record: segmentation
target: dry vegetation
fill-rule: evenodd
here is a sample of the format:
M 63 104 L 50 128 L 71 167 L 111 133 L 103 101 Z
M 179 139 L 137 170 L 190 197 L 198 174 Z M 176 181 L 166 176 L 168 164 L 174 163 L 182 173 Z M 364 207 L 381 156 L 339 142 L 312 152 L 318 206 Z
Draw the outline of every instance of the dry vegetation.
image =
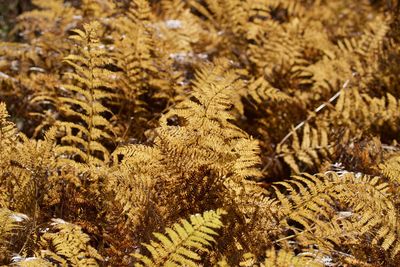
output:
M 400 12 L 396 1 L 372 0 L 119 0 L 32 0 L 33 9 L 21 13 L 0 48 L 0 264 L 15 266 L 400 266 L 400 102 Z

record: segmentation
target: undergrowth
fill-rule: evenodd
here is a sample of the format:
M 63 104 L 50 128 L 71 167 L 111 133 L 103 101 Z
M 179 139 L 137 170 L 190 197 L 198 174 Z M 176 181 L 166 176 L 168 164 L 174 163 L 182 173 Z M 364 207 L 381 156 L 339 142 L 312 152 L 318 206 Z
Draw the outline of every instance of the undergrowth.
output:
M 21 13 L 0 46 L 0 264 L 12 266 L 400 266 L 400 148 L 398 144 L 400 136 L 400 15 L 397 1 L 295 0 L 79 0 L 33 0 L 34 9 Z

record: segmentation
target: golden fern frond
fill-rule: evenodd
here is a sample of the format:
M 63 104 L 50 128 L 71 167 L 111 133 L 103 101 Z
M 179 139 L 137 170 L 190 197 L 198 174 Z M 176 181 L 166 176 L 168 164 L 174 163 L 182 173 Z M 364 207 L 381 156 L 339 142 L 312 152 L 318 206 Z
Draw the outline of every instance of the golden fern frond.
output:
M 155 135 L 153 149 L 156 153 L 155 161 L 148 160 L 152 166 L 157 166 L 148 172 L 157 177 L 156 188 L 161 187 L 162 191 L 157 193 L 161 199 L 169 200 L 164 202 L 165 207 L 176 201 L 183 210 L 193 205 L 197 206 L 202 202 L 208 203 L 208 194 L 226 194 L 221 181 L 228 180 L 240 181 L 252 177 L 260 177 L 259 162 L 259 151 L 258 142 L 250 138 L 246 133 L 230 121 L 235 118 L 230 111 L 232 105 L 231 96 L 235 94 L 235 85 L 237 78 L 233 73 L 225 71 L 222 65 L 216 65 L 201 69 L 194 83 L 193 93 L 187 99 L 180 103 L 161 118 L 161 126 L 154 131 Z M 173 216 L 177 209 L 166 216 Z
M 375 131 L 381 127 L 388 126 L 391 131 L 398 131 L 398 124 L 400 116 L 399 105 L 400 107 L 399 101 L 394 96 L 389 93 L 385 96 L 380 98 L 376 97 L 371 97 L 369 94 L 361 93 L 355 88 L 351 88 L 350 90 L 346 90 L 340 95 L 335 107 L 337 112 L 336 116 L 338 120 L 344 123 L 351 131 L 355 132 L 359 128 L 363 126 L 364 130 L 369 129 Z
M 313 223 L 312 219 L 321 216 L 329 218 L 330 214 L 334 213 L 334 208 L 329 205 L 333 200 L 331 196 L 327 193 L 324 192 L 325 188 L 331 187 L 331 181 L 320 180 L 316 177 L 306 174 L 304 174 L 305 178 L 296 176 L 291 180 L 287 182 L 281 182 L 277 184 L 283 185 L 290 195 L 294 195 L 289 199 L 274 186 L 277 199 L 278 199 L 282 207 L 283 214 L 287 214 L 291 219 L 296 221 L 302 225 L 306 229 L 310 229 Z M 298 208 L 293 207 L 293 203 L 295 206 L 302 207 Z
M 294 17 L 302 17 L 306 10 L 303 4 L 298 1 L 289 2 L 280 0 L 274 0 L 267 2 L 260 0 L 248 0 L 248 9 L 250 21 L 249 26 L 255 29 L 261 29 L 264 22 L 270 23 L 274 23 L 276 25 L 285 23 L 289 23 L 295 20 L 297 25 L 303 23 Z M 250 29 L 248 37 L 254 37 L 254 33 Z M 273 28 L 272 32 L 276 31 Z
M 61 84 L 60 77 L 57 75 L 46 73 L 39 73 L 35 75 L 31 75 L 25 86 L 32 89 L 34 91 L 32 97 L 28 103 L 34 107 L 35 107 L 35 111 L 29 113 L 29 117 L 30 116 L 40 121 L 40 124 L 34 129 L 33 137 L 41 136 L 44 132 L 44 130 L 54 125 L 58 114 L 58 110 L 61 105 L 57 96 L 57 88 L 59 88 Z
M 108 100 L 112 99 L 116 96 L 112 89 L 114 85 L 113 77 L 116 75 L 104 67 L 111 61 L 106 54 L 104 47 L 100 43 L 98 36 L 98 31 L 100 31 L 100 24 L 96 22 L 84 25 L 84 31 L 78 30 L 74 30 L 75 34 L 70 37 L 80 45 L 79 50 L 79 54 L 66 56 L 65 62 L 74 69 L 74 72 L 65 73 L 65 76 L 73 81 L 73 84 L 66 84 L 62 86 L 69 94 L 65 97 L 60 97 L 62 104 L 61 111 L 67 118 L 71 118 L 71 121 L 63 121 L 58 124 L 64 130 L 64 135 L 61 139 L 62 144 L 58 149 L 58 153 L 62 156 L 62 160 L 72 162 L 76 161 L 96 165 L 100 165 L 109 161 L 110 154 L 106 146 L 112 144 L 113 130 L 111 123 L 104 116 L 112 114 L 111 110 L 103 104 Z M 82 123 L 76 123 L 77 120 Z
M 288 101 L 290 98 L 287 94 L 276 88 L 275 88 L 267 81 L 262 77 L 259 78 L 254 80 L 255 81 L 250 81 L 248 92 L 249 96 L 250 96 L 255 100 L 257 104 L 261 104 L 266 101 L 270 100 L 271 101 Z
M 260 0 L 250 0 L 249 2 L 248 0 L 249 6 L 249 16 L 252 20 L 253 21 L 257 21 L 258 18 L 260 20 L 265 19 L 269 19 L 270 17 L 268 6 L 264 1 Z
M 227 247 L 223 245 L 222 250 L 227 257 L 224 262 L 222 259 L 219 266 L 238 266 L 240 260 L 239 255 L 245 256 L 243 250 L 250 251 L 257 255 L 262 254 L 266 246 L 272 242 L 272 233 L 276 228 L 277 222 L 275 219 L 275 215 L 280 208 L 275 199 L 268 197 L 268 191 L 259 187 L 256 182 L 246 180 L 236 181 L 229 179 L 223 182 L 225 189 L 223 195 L 224 209 L 229 210 L 229 214 L 233 216 L 227 222 L 224 233 L 221 238 L 221 244 L 233 242 L 231 246 Z M 249 258 L 248 264 L 242 266 L 253 266 L 254 261 Z M 229 255 L 235 255 L 232 259 Z M 247 233 L 245 236 L 240 233 Z
M 187 11 L 186 4 L 184 1 L 178 0 L 161 0 L 160 3 L 160 8 L 162 11 L 162 16 L 167 18 L 170 19 L 177 19 L 177 18 L 180 14 L 178 13 L 182 13 Z
M 153 233 L 158 240 L 158 242 L 152 240 L 150 244 L 143 244 L 151 254 L 152 258 L 150 258 L 141 254 L 134 254 L 135 257 L 142 262 L 135 265 L 136 266 L 199 266 L 195 261 L 202 259 L 197 251 L 207 251 L 206 247 L 211 246 L 215 240 L 213 236 L 218 235 L 214 230 L 222 227 L 221 216 L 225 214 L 225 211 L 219 209 L 215 211 L 205 211 L 202 215 L 198 214 L 190 216 L 190 222 L 186 220 L 182 220 L 181 223 L 176 223 L 170 228 L 166 228 L 166 232 L 168 236 L 158 233 Z
M 153 20 L 153 14 L 151 11 L 151 7 L 149 1 L 145 0 L 134 0 L 130 2 L 129 7 L 128 16 L 130 20 L 136 23 L 148 24 L 149 23 Z
M 301 267 L 305 266 L 310 267 L 320 267 L 324 266 L 324 264 L 311 255 L 308 255 L 305 253 L 297 255 L 291 250 L 280 249 L 278 251 L 273 248 L 271 248 L 266 251 L 264 261 L 260 262 L 254 254 L 250 253 L 244 253 L 242 260 L 239 264 L 239 266 L 246 267 L 252 267 L 256 266 L 265 267 Z M 225 262 L 217 266 L 230 266 Z
M 217 65 L 207 65 L 196 72 L 196 78 L 193 83 L 193 92 L 187 100 L 180 103 L 163 118 L 162 119 L 163 123 L 167 124 L 165 121 L 168 117 L 175 116 L 181 117 L 188 121 L 186 123 L 200 129 L 203 124 L 207 130 L 211 127 L 210 123 L 215 125 L 217 123 L 226 128 L 226 131 L 230 130 L 232 134 L 234 134 L 239 137 L 245 136 L 244 132 L 227 121 L 234 120 L 233 114 L 229 111 L 235 103 L 231 103 L 237 96 L 235 91 L 242 85 L 233 71 L 226 71 L 224 64 L 219 64 Z
M 269 12 L 272 14 L 276 13 L 279 10 L 285 10 L 288 17 L 292 18 L 295 17 L 299 17 L 303 16 L 306 12 L 305 8 L 300 1 L 292 1 L 272 0 L 272 1 L 268 3 Z M 279 17 L 278 18 L 274 18 L 280 21 L 284 19 L 285 18 Z
M 112 157 L 114 166 L 121 165 L 125 166 L 129 169 L 144 173 L 152 169 L 156 168 L 156 164 L 152 165 L 155 161 L 162 160 L 162 157 L 159 152 L 151 147 L 142 145 L 131 145 L 119 147 L 112 153 Z
M 148 121 L 155 117 L 155 114 L 151 114 L 150 110 L 154 111 L 152 106 L 154 102 L 173 104 L 175 97 L 183 97 L 179 93 L 183 85 L 177 83 L 182 77 L 181 72 L 172 67 L 173 61 L 173 57 L 168 48 L 164 48 L 163 38 L 170 38 L 163 35 L 158 23 L 154 19 L 149 2 L 145 0 L 138 0 L 134 1 L 130 1 L 127 11 L 121 16 L 116 19 L 116 33 L 115 48 L 111 54 L 117 67 L 121 70 L 118 77 L 118 86 L 122 92 L 122 100 L 116 105 L 121 105 L 132 115 L 128 115 L 134 119 L 131 129 L 138 138 L 144 138 L 144 133 L 149 126 Z
M 393 155 L 378 166 L 380 167 L 381 173 L 393 183 L 400 183 L 400 155 L 396 154 L 394 155 Z
M 148 24 L 150 24 L 150 9 L 148 1 L 143 0 L 135 1 L 131 1 L 126 16 L 119 18 L 121 20 L 117 22 L 117 30 L 121 36 L 121 40 L 117 41 L 116 46 L 118 48 L 114 55 L 117 64 L 123 71 L 121 79 L 121 87 L 128 99 L 132 101 L 138 101 L 138 96 L 146 91 L 152 77 L 158 72 L 154 65 L 151 53 L 154 46 L 153 41 L 153 34 Z
M 379 164 L 379 168 L 383 176 L 387 178 L 390 182 L 389 183 L 390 186 L 394 192 L 397 192 L 397 188 L 400 182 L 400 156 L 396 153 L 387 158 L 383 163 Z M 387 238 L 389 245 L 392 245 L 391 253 L 392 257 L 396 257 L 400 252 L 400 241 L 398 241 L 400 233 L 400 230 L 397 231 L 397 236 L 392 234 L 391 233 L 391 238 Z M 398 199 L 395 199 L 396 204 L 399 204 Z M 396 237 L 396 241 L 391 241 Z M 400 226 L 398 226 L 398 229 L 400 229 Z M 393 242 L 393 244 L 389 243 Z M 400 225 L 400 223 L 397 224 Z
M 185 166 L 184 161 L 191 166 L 196 163 L 189 158 L 196 157 L 197 159 L 196 166 L 209 165 L 219 169 L 219 173 L 228 173 L 230 163 L 237 178 L 241 179 L 252 176 L 260 176 L 260 173 L 256 166 L 260 163 L 258 155 L 259 151 L 258 142 L 249 138 L 248 134 L 232 123 L 235 118 L 231 111 L 232 105 L 236 105 L 233 100 L 238 95 L 237 90 L 241 83 L 233 72 L 229 71 L 225 71 L 223 62 L 222 64 L 207 66 L 201 69 L 197 74 L 192 94 L 187 99 L 180 103 L 161 118 L 163 127 L 156 129 L 160 136 L 157 140 L 163 148 L 166 144 L 175 150 L 179 147 L 182 151 L 178 153 L 173 152 L 182 159 L 178 160 Z M 181 127 L 172 126 L 168 126 L 168 121 L 173 118 L 181 119 Z M 182 142 L 187 143 L 186 147 L 181 146 Z M 183 153 L 190 153 L 184 156 Z M 168 158 L 173 158 L 171 154 Z
M 13 259 L 13 264 L 10 266 L 27 267 L 53 267 L 57 266 L 57 265 L 39 257 L 26 257 L 14 256 Z
M 312 267 L 319 267 L 326 266 L 321 262 L 317 261 L 316 259 L 311 256 L 307 255 L 295 255 L 293 251 L 289 250 L 281 249 L 277 251 L 273 248 L 266 251 L 266 257 L 265 261 L 260 266 L 267 267 L 288 267 L 286 266 L 295 267 L 301 267 L 305 266 Z
M 219 0 L 215 1 L 208 0 L 200 2 L 195 0 L 186 1 L 190 9 L 191 13 L 197 16 L 197 20 L 202 27 L 206 32 L 200 28 L 198 31 L 201 37 L 206 36 L 200 39 L 200 46 L 206 46 L 207 50 L 219 49 L 218 53 L 226 57 L 229 52 L 226 51 L 224 46 L 228 44 L 232 46 L 237 46 L 238 52 L 246 46 L 246 38 L 245 40 L 248 24 L 248 7 L 249 5 L 247 1 L 238 0 L 226 1 Z M 239 62 L 243 59 L 239 57 Z
M 6 207 L 13 210 L 24 213 L 30 216 L 37 216 L 36 209 L 39 202 L 41 204 L 47 193 L 47 189 L 52 186 L 47 179 L 52 176 L 57 172 L 55 154 L 54 150 L 55 146 L 55 135 L 56 131 L 53 127 L 45 135 L 44 140 L 39 140 L 29 139 L 23 134 L 18 134 L 18 139 L 11 143 L 3 149 L 1 141 L 7 141 L 7 139 L 0 140 L 0 207 Z
M 24 143 L 28 143 L 29 142 L 23 134 L 17 134 L 17 129 L 14 123 L 7 120 L 9 116 L 4 103 L 0 103 L 0 207 L 4 207 L 23 212 L 27 211 L 24 205 L 30 206 L 32 189 L 31 178 L 32 173 L 22 165 L 25 160 L 33 160 L 34 158 L 30 158 L 30 154 L 26 154 Z M 22 141 L 18 140 L 17 136 L 21 137 Z
M 303 129 L 302 139 L 301 144 L 295 129 L 293 129 L 293 140 L 291 145 L 289 146 L 285 144 L 279 144 L 277 147 L 277 152 L 282 156 L 284 160 L 291 168 L 295 173 L 300 173 L 300 164 L 297 162 L 300 162 L 309 168 L 313 168 L 318 167 L 321 163 L 321 159 L 327 159 L 332 153 L 333 144 L 329 141 L 328 134 L 328 130 L 324 127 L 313 128 L 306 122 Z
M 13 148 L 12 147 L 16 145 L 17 137 L 17 128 L 14 123 L 10 122 L 8 119 L 9 116 L 7 111 L 6 104 L 2 102 L 0 102 L 0 167 L 1 165 L 4 169 L 6 167 L 2 165 L 7 163 L 7 159 L 8 159 L 10 155 L 9 151 Z
M 227 21 L 226 23 L 230 28 L 235 35 L 239 37 L 245 34 L 247 30 L 248 18 L 248 1 L 234 0 L 232 1 L 220 1 L 222 5 L 223 15 Z
M 257 167 L 261 165 L 260 154 L 260 150 L 258 141 L 250 138 L 251 139 L 241 139 L 237 141 L 237 142 L 233 144 L 233 149 L 234 153 L 237 153 L 238 157 L 235 162 L 233 166 L 233 171 L 240 179 L 252 177 L 253 178 L 257 178 L 261 177 L 261 172 Z
M 286 189 L 290 197 L 284 196 L 279 190 L 275 190 L 276 195 L 282 206 L 281 212 L 283 216 L 281 222 L 296 233 L 293 237 L 299 242 L 307 246 L 311 244 L 317 245 L 322 250 L 331 251 L 333 245 L 346 245 L 345 241 L 340 238 L 348 236 L 366 239 L 366 235 L 373 235 L 371 245 L 380 247 L 385 250 L 391 249 L 392 253 L 397 252 L 398 242 L 397 243 L 398 232 L 397 228 L 398 222 L 395 207 L 390 195 L 388 184 L 381 182 L 379 177 L 357 176 L 352 173 L 346 173 L 339 175 L 333 172 L 329 172 L 325 174 L 294 176 L 290 182 L 277 182 Z M 289 219 L 298 223 L 301 227 L 292 226 L 285 220 Z M 336 210 L 339 206 L 343 210 Z M 335 220 L 339 220 L 336 225 Z
M 289 73 L 294 66 L 304 65 L 305 61 L 302 54 L 303 44 L 293 36 L 285 30 L 284 26 L 275 21 L 267 20 L 260 26 L 256 27 L 251 34 L 253 35 L 254 43 L 249 45 L 249 60 L 256 65 L 260 76 L 265 75 L 269 78 L 275 77 L 274 72 Z
M 231 201 L 235 202 L 235 208 L 241 211 L 241 213 L 250 215 L 248 217 L 259 209 L 267 210 L 272 209 L 276 201 L 275 199 L 270 199 L 265 189 L 258 187 L 257 182 L 246 180 L 236 181 L 232 179 L 229 179 L 223 183 L 228 192 L 227 196 Z
M 229 42 L 237 44 L 243 41 L 247 30 L 248 20 L 248 8 L 249 6 L 248 1 L 235 0 L 229 1 L 225 1 L 219 0 L 215 1 L 207 0 L 202 2 L 191 0 L 188 3 L 191 9 L 197 13 L 200 14 L 206 18 L 208 23 L 203 24 L 208 28 L 212 28 L 212 33 L 220 32 L 221 37 L 220 43 Z
M 302 75 L 311 76 L 313 90 L 309 93 L 308 97 L 312 99 L 322 100 L 327 98 L 331 96 L 333 91 L 337 88 L 339 83 L 344 79 L 352 78 L 352 68 L 351 63 L 345 60 L 341 57 L 335 57 L 332 59 L 326 56 L 314 64 L 307 66 L 302 69 Z
M 227 73 L 219 66 L 202 69 L 196 73 L 197 75 L 194 84 L 194 91 L 192 95 L 199 102 L 192 101 L 187 103 L 188 107 L 193 113 L 196 112 L 197 116 L 202 119 L 217 120 L 223 120 L 234 119 L 225 111 L 231 107 L 230 96 L 230 91 L 234 89 L 235 81 L 233 74 Z M 222 118 L 218 115 L 224 115 Z
M 128 221 L 131 225 L 131 228 L 133 228 L 143 221 L 144 215 L 148 208 L 152 194 L 152 190 L 154 185 L 152 171 L 156 171 L 158 169 L 150 169 L 156 167 L 154 163 L 156 158 L 146 157 L 151 155 L 142 150 L 142 153 L 139 152 L 135 153 L 135 157 L 132 156 L 113 169 L 109 169 L 110 174 L 107 180 L 107 187 L 115 196 L 115 200 L 122 206 L 122 213 L 128 217 Z M 131 150 L 135 150 L 132 147 Z
M 242 259 L 240 263 L 239 262 L 239 266 L 244 267 L 249 267 L 256 266 L 257 260 L 255 255 L 251 253 L 245 253 L 242 257 Z M 225 265 L 228 266 L 230 265 Z
M 41 10 L 35 10 L 28 12 L 26 12 L 20 16 L 19 17 L 20 21 L 35 17 L 37 20 L 38 18 L 45 19 L 49 21 L 55 20 L 54 19 L 54 17 L 61 14 L 64 9 L 64 4 L 62 0 L 57 0 L 45 2 L 38 0 L 33 0 L 32 3 L 33 4 L 39 8 Z M 45 25 L 40 25 L 43 26 Z
M 51 225 L 54 232 L 47 232 L 41 236 L 40 244 L 42 248 L 41 253 L 41 258 L 45 259 L 63 266 L 99 266 L 99 264 L 103 259 L 96 249 L 89 245 L 90 238 L 87 234 L 83 233 L 80 227 L 70 223 L 68 223 L 61 219 L 54 219 Z
M 180 205 L 166 216 L 172 216 L 180 208 L 184 209 L 192 205 L 198 205 L 202 201 L 208 202 L 206 195 L 213 192 L 208 187 L 213 185 L 213 190 L 224 191 L 220 188 L 222 180 L 229 179 L 239 181 L 249 177 L 259 177 L 261 172 L 257 169 L 259 162 L 258 152 L 259 154 L 258 142 L 249 138 L 240 131 L 239 139 L 237 133 L 232 134 L 236 126 L 227 121 L 223 122 L 223 127 L 213 119 L 217 115 L 204 112 L 208 107 L 208 101 L 215 101 L 219 96 L 209 99 L 204 99 L 202 104 L 192 99 L 185 100 L 176 112 L 174 108 L 163 118 L 162 125 L 154 131 L 154 146 L 133 145 L 119 148 L 113 153 L 113 160 L 126 170 L 130 169 L 133 175 L 139 179 L 151 179 L 155 181 L 156 194 L 163 203 L 158 204 L 162 206 L 168 206 L 176 201 Z M 168 126 L 170 116 L 175 113 L 181 115 L 188 120 L 181 126 Z M 131 193 L 120 195 L 125 203 L 133 203 L 128 199 L 132 196 L 139 196 L 135 190 Z M 197 108 L 189 111 L 192 116 L 187 116 L 183 107 L 189 106 L 187 103 Z M 198 116 L 203 123 L 203 127 L 198 126 Z M 222 106 L 230 100 L 224 98 Z M 186 198 L 188 193 L 192 196 L 186 200 L 181 201 Z M 129 204 L 128 208 L 136 206 L 136 204 Z M 212 86 L 206 84 L 211 90 L 215 90 Z M 164 188 L 158 192 L 157 188 Z M 223 112 L 229 112 L 222 108 Z M 120 190 L 116 187 L 116 191 Z
M 362 57 L 365 59 L 369 57 L 374 53 L 378 52 L 378 51 L 382 45 L 384 37 L 385 37 L 389 29 L 388 20 L 382 18 L 382 17 L 378 16 L 370 23 L 373 24 L 369 27 L 370 29 L 365 30 L 361 37 L 362 38 L 357 39 L 353 38 L 340 40 L 338 44 L 339 49 L 348 53 L 354 53 Z
M 4 148 L 11 145 L 17 138 L 17 130 L 15 124 L 9 121 L 8 122 L 9 115 L 6 108 L 6 104 L 2 102 L 0 102 L 0 151 Z
M 160 3 L 162 12 L 163 12 L 162 16 L 165 20 L 157 25 L 159 29 L 162 33 L 160 39 L 164 41 L 163 47 L 170 53 L 170 57 L 176 61 L 176 62 L 181 64 L 192 59 L 188 56 L 192 52 L 193 46 L 200 42 L 203 29 L 201 26 L 201 22 L 186 6 L 186 2 L 179 0 L 161 0 Z
M 230 265 L 229 265 L 225 256 L 224 256 L 213 266 L 218 267 L 230 267 Z
M 6 208 L 0 207 L 0 261 L 1 261 L 9 257 L 8 252 L 9 246 L 12 243 L 11 238 L 14 233 L 15 235 L 15 230 L 20 227 L 18 224 L 25 220 L 29 219 L 26 215 L 19 213 L 13 212 Z
M 29 139 L 24 135 L 20 135 L 21 142 L 17 145 L 14 153 L 11 159 L 10 170 L 14 175 L 10 175 L 6 181 L 0 181 L 0 183 L 10 193 L 10 203 L 14 209 L 22 212 L 32 217 L 36 215 L 35 211 L 38 206 L 42 204 L 47 197 L 48 189 L 53 186 L 48 180 L 50 177 L 55 176 L 57 172 L 55 151 L 56 147 L 56 128 L 52 127 L 45 134 L 44 140 L 37 140 Z
M 80 7 L 86 17 L 96 19 L 100 17 L 107 17 L 111 16 L 115 14 L 116 4 L 114 1 L 110 0 L 82 0 Z
M 15 31 L 19 30 L 23 32 L 22 36 L 28 40 L 33 40 L 37 38 L 36 34 L 39 32 L 42 35 L 47 35 L 49 39 L 53 38 L 57 35 L 64 34 L 70 29 L 71 25 L 76 25 L 76 22 L 82 19 L 80 15 L 80 10 L 69 5 L 65 5 L 62 0 L 45 1 L 37 0 L 33 0 L 32 3 L 39 8 L 31 11 L 25 12 L 18 17 L 18 22 L 14 30 Z M 47 38 L 43 38 L 39 41 L 47 49 L 51 48 Z M 59 46 L 58 40 L 54 40 Z M 53 31 L 48 31 L 50 27 Z

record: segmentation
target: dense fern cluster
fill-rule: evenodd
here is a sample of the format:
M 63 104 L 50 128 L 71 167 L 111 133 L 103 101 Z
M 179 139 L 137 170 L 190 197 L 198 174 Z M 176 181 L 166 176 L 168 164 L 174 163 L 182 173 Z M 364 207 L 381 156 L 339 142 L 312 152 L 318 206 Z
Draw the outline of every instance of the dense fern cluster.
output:
M 15 266 L 400 266 L 400 101 L 400 7 L 396 1 L 296 0 L 33 0 L 34 8 L 19 15 L 6 40 L 0 42 L 0 264 Z

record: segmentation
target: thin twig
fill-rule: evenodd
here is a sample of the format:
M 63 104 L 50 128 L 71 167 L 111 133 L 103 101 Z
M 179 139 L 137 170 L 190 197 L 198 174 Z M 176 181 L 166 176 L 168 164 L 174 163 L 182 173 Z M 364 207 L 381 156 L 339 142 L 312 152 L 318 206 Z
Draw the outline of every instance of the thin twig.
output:
M 5 73 L 0 71 L 0 78 L 4 79 L 8 79 L 14 82 L 17 82 L 17 79 L 14 78 Z
M 322 104 L 319 106 L 314 110 L 315 114 L 319 112 L 323 109 L 329 104 L 336 100 L 340 95 L 343 90 L 346 89 L 350 81 L 350 79 L 347 79 L 343 85 L 342 89 L 341 89 L 326 102 Z M 305 120 L 301 122 L 290 132 L 279 142 L 278 146 L 282 145 L 285 142 L 299 129 L 303 126 L 304 126 L 306 122 L 307 122 L 312 118 L 314 114 L 307 116 L 306 120 Z

